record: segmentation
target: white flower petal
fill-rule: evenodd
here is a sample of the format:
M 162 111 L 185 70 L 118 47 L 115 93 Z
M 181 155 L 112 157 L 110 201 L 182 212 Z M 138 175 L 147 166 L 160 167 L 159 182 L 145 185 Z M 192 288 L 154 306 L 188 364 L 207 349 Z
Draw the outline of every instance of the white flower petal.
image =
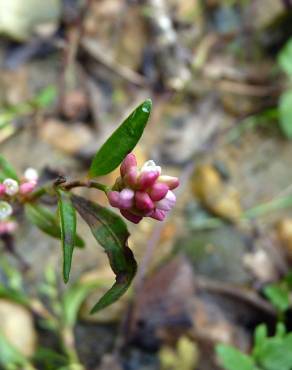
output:
M 149 160 L 145 162 L 141 169 L 141 172 L 147 172 L 154 171 L 159 173 L 160 175 L 161 173 L 161 167 L 156 165 L 154 161 L 153 160 Z

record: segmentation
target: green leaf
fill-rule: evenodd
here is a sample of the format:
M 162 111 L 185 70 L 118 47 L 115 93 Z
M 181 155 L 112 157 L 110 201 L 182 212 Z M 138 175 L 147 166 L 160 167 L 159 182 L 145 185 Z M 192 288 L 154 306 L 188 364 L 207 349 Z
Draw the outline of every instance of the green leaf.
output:
M 1 155 L 0 156 L 0 180 L 2 180 L 2 181 L 7 178 L 11 178 L 17 181 L 19 181 L 17 174 L 15 170 L 5 158 Z
M 126 155 L 132 151 L 141 137 L 150 115 L 152 104 L 151 100 L 147 99 L 131 113 L 129 117 L 125 120 L 109 138 L 95 155 L 90 168 L 89 175 L 91 178 L 105 175 L 113 171 L 122 162 Z
M 26 358 L 8 341 L 2 332 L 1 330 L 0 333 L 0 365 L 1 365 L 5 368 L 14 368 L 12 367 L 19 368 L 21 365 L 21 368 L 27 368 L 28 362 Z
M 65 292 L 63 296 L 63 318 L 65 326 L 69 327 L 73 327 L 75 325 L 80 307 L 88 295 L 101 285 L 97 282 L 78 282 L 73 285 L 68 289 Z
M 108 256 L 111 267 L 116 276 L 116 281 L 112 287 L 97 303 L 92 309 L 92 313 L 102 309 L 118 300 L 128 289 L 135 275 L 137 267 L 133 254 L 127 244 L 129 233 L 126 225 L 122 219 L 115 213 L 97 204 L 91 202 L 81 197 L 73 195 L 72 200 L 75 207 L 81 216 L 89 226 L 95 238 L 104 249 Z
M 57 90 L 56 87 L 51 85 L 52 86 L 48 86 L 41 91 L 34 99 L 33 102 L 36 106 L 41 108 L 45 108 L 51 104 L 53 103 L 56 98 L 57 94 Z
M 58 369 L 62 366 L 64 366 L 68 363 L 68 359 L 63 355 L 60 354 L 49 348 L 39 347 L 33 357 L 34 361 L 41 364 L 43 369 L 50 370 L 54 370 Z
M 26 204 L 25 209 L 27 218 L 42 231 L 47 234 L 57 239 L 61 239 L 61 230 L 57 219 L 55 215 L 51 213 L 48 209 L 42 206 L 35 204 Z M 84 241 L 78 236 L 76 236 L 76 246 L 82 248 L 84 247 Z
M 241 352 L 235 348 L 227 345 L 221 344 L 220 344 L 216 346 L 216 352 L 224 369 L 229 370 L 258 370 L 252 358 L 249 356 Z
M 28 306 L 29 304 L 29 299 L 20 291 L 10 288 L 8 288 L 4 285 L 0 283 L 0 298 L 5 298 L 25 306 Z
M 266 339 L 267 337 L 267 326 L 264 324 L 260 325 L 258 325 L 255 331 L 255 348 L 256 348 L 262 345 Z
M 287 287 L 280 284 L 269 284 L 271 285 L 267 285 L 264 289 L 264 293 L 269 300 L 275 307 L 279 312 L 284 312 L 289 308 L 290 304 L 289 295 L 289 291 Z
M 267 338 L 262 344 L 254 353 L 254 357 L 261 367 L 265 370 L 292 370 L 292 350 L 291 352 L 292 344 L 292 333 L 291 333 L 283 337 L 274 336 L 276 337 Z
M 288 288 L 292 290 L 292 271 L 291 271 L 285 276 L 284 281 L 286 283 L 288 287 Z
M 279 112 L 280 126 L 283 133 L 288 139 L 292 139 L 292 91 L 288 90 L 281 95 L 279 102 Z
M 285 325 L 281 322 L 278 322 L 276 327 L 276 331 L 275 336 L 279 338 L 284 338 L 287 332 Z
M 70 193 L 64 191 L 60 189 L 57 192 L 59 201 L 58 202 L 58 207 L 60 220 L 61 236 L 62 245 L 63 253 L 63 274 L 64 282 L 67 283 L 69 279 L 72 261 L 72 259 L 75 243 L 76 245 L 76 213 L 75 209 L 72 204 Z
M 292 77 L 292 39 L 290 39 L 285 45 L 280 52 L 278 56 L 278 62 L 280 66 L 283 70 L 285 72 L 291 77 Z

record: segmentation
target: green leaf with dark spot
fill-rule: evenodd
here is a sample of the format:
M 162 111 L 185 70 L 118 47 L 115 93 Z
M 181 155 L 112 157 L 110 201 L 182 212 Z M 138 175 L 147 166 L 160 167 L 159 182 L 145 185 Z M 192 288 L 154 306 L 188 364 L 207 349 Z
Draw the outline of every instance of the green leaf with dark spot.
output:
M 138 142 L 142 135 L 149 118 L 152 106 L 151 100 L 147 99 L 131 113 L 129 117 L 124 121 L 102 146 L 96 154 L 93 160 L 90 168 L 89 175 L 91 178 L 105 175 L 113 171 L 122 162 L 126 155 L 132 151 Z
M 75 209 L 72 204 L 71 197 L 70 193 L 69 193 L 60 189 L 57 191 L 58 197 L 58 206 L 60 222 L 61 236 L 62 245 L 63 253 L 63 274 L 64 282 L 67 283 L 68 282 L 71 268 L 72 260 L 73 253 L 76 242 L 76 213 Z
M 26 215 L 29 220 L 42 231 L 47 234 L 57 239 L 61 239 L 61 230 L 56 216 L 52 213 L 46 208 L 42 206 L 35 204 L 26 204 L 25 209 Z M 83 240 L 77 235 L 76 238 L 76 247 L 83 248 L 85 244 Z
M 19 181 L 16 171 L 8 161 L 1 155 L 0 156 L 0 180 L 2 180 L 2 181 L 7 178 L 11 178 L 17 181 Z
M 136 273 L 137 265 L 132 252 L 128 246 L 128 241 L 129 233 L 126 225 L 122 219 L 116 214 L 108 209 L 101 206 L 76 195 L 72 195 L 72 200 L 73 204 L 81 216 L 89 226 L 95 238 L 104 249 L 108 256 L 111 267 L 116 276 L 116 281 L 109 291 L 108 290 L 92 309 L 92 313 L 96 312 L 104 308 L 118 300 L 128 289 Z

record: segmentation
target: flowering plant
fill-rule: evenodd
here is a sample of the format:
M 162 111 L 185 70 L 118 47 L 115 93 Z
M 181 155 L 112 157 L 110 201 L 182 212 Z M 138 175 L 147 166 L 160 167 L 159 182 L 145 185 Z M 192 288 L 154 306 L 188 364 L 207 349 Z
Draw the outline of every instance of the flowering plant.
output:
M 28 219 L 46 234 L 61 240 L 63 252 L 63 273 L 64 281 L 68 283 L 71 267 L 74 247 L 84 248 L 84 241 L 76 234 L 76 210 L 90 227 L 95 238 L 104 249 L 108 256 L 110 264 L 116 276 L 116 282 L 94 306 L 92 312 L 96 312 L 116 301 L 128 288 L 136 272 L 136 262 L 132 253 L 127 244 L 129 233 L 126 225 L 122 218 L 108 208 L 76 195 L 71 190 L 77 187 L 94 188 L 103 191 L 106 195 L 111 206 L 119 209 L 122 216 L 137 225 L 145 216 L 162 222 L 177 200 L 173 191 L 179 184 L 178 178 L 161 174 L 161 167 L 157 166 L 152 160 L 148 161 L 139 169 L 137 165 L 136 156 L 131 152 L 141 137 L 150 115 L 152 104 L 149 98 L 135 109 L 102 146 L 93 159 L 87 179 L 70 180 L 65 177 L 59 177 L 51 183 L 40 186 L 38 172 L 29 167 L 21 178 L 4 158 L 0 155 L 0 236 L 14 232 L 17 226 L 13 213 L 14 204 L 24 207 Z M 95 179 L 110 173 L 120 165 L 120 176 L 111 187 L 102 184 Z M 42 197 L 45 195 L 56 198 L 58 205 L 58 217 L 42 205 Z

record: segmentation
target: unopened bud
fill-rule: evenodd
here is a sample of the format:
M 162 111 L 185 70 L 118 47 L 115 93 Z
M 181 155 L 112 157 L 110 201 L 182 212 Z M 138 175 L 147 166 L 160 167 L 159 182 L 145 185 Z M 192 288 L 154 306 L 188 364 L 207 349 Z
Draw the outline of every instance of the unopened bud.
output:
M 32 182 L 37 182 L 39 177 L 37 170 L 36 170 L 33 168 L 29 168 L 25 170 L 24 176 L 27 181 Z
M 156 207 L 161 210 L 166 211 L 170 211 L 168 210 L 172 209 L 176 202 L 176 198 L 175 194 L 171 191 L 168 191 L 165 197 L 161 200 L 156 203 Z
M 22 184 L 21 183 L 19 190 L 20 194 L 24 195 L 27 194 L 31 193 L 35 188 L 36 186 L 36 182 L 26 182 Z
M 122 163 L 120 169 L 121 176 L 125 176 L 131 169 L 132 168 L 137 166 L 137 163 L 135 155 L 133 153 L 129 153 L 125 158 Z
M 158 172 L 160 176 L 161 172 L 161 167 L 156 165 L 154 161 L 153 160 L 149 160 L 145 162 L 141 169 L 141 172 L 147 172 L 149 171 L 154 172 Z
M 6 189 L 4 184 L 0 184 L 0 196 L 5 194 L 5 191 Z
M 3 220 L 9 217 L 13 212 L 13 210 L 11 206 L 8 202 L 2 201 L 0 201 L 0 220 Z
M 138 210 L 149 211 L 153 210 L 154 206 L 154 204 L 150 197 L 146 192 L 138 191 L 135 194 L 135 203 Z
M 119 208 L 122 209 L 130 209 L 134 204 L 134 196 L 135 194 L 133 190 L 131 189 L 126 188 L 122 190 L 119 195 L 120 195 L 120 201 Z
M 18 182 L 13 179 L 8 178 L 4 180 L 3 184 L 5 187 L 5 193 L 10 196 L 12 196 L 18 193 L 19 189 L 19 187 Z
M 136 224 L 137 224 L 141 221 L 143 217 L 135 214 L 127 210 L 125 210 L 121 209 L 120 211 L 123 216 L 130 221 Z

